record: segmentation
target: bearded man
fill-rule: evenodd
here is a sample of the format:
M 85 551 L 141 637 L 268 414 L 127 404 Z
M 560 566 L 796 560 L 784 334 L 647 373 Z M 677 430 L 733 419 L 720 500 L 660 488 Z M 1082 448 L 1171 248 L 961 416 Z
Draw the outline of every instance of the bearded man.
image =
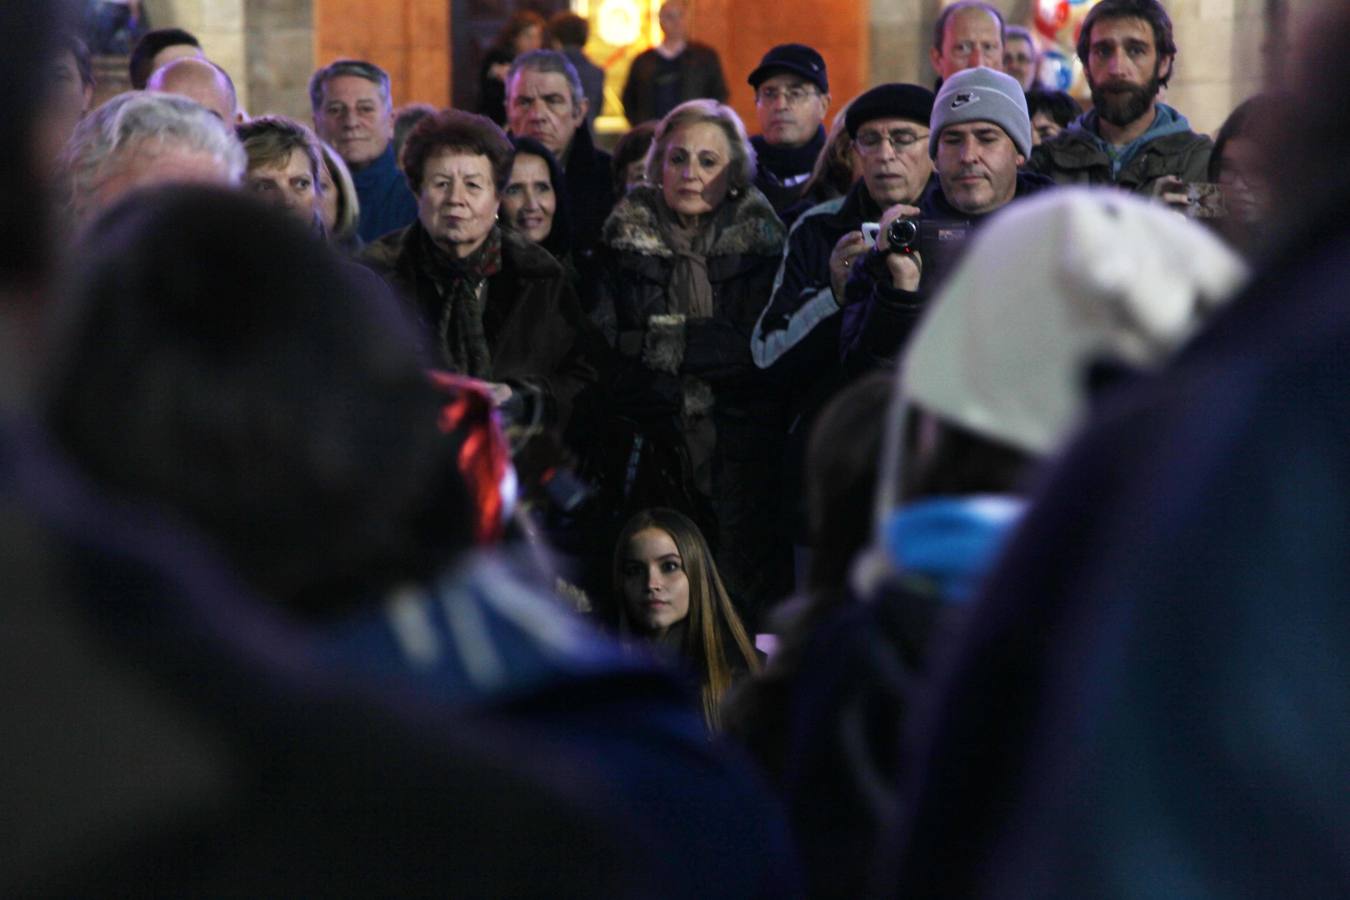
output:
M 1048 175 L 1061 184 L 1108 184 L 1183 205 L 1186 198 L 1182 182 L 1205 182 L 1212 143 L 1209 137 L 1192 132 L 1184 115 L 1157 99 L 1171 76 L 1177 51 L 1169 15 L 1157 0 L 1103 0 L 1085 17 L 1077 47 L 1091 90 L 1094 109 L 1078 117 L 1064 132 L 1035 148 L 1027 169 Z

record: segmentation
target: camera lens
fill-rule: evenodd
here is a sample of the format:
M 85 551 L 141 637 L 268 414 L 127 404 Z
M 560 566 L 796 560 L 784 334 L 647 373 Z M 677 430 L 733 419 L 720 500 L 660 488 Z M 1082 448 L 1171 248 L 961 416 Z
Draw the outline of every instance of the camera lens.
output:
M 919 234 L 919 226 L 917 220 L 905 218 L 900 218 L 893 221 L 890 225 L 887 232 L 888 244 L 893 252 L 910 252 L 914 247 Z

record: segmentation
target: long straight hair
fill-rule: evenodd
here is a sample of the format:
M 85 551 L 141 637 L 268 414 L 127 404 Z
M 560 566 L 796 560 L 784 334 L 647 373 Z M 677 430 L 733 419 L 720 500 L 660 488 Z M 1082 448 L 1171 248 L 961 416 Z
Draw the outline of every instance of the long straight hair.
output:
M 721 702 L 736 675 L 737 662 L 743 662 L 746 670 L 753 673 L 759 670 L 758 658 L 720 577 L 704 536 L 693 522 L 681 513 L 667 508 L 653 508 L 636 513 L 624 526 L 616 543 L 612 572 L 612 581 L 618 602 L 621 631 L 633 631 L 624 590 L 623 567 L 628 543 L 638 532 L 653 528 L 667 533 L 676 545 L 689 586 L 689 609 L 680 652 L 699 674 L 704 717 L 709 727 L 716 730 L 720 725 Z

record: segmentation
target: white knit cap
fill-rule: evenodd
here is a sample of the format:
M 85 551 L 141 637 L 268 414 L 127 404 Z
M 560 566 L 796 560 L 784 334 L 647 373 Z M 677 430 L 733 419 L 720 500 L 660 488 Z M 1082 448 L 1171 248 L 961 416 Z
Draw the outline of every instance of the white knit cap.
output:
M 1241 259 L 1208 230 L 1157 203 L 1109 189 L 1062 188 L 1016 202 L 998 213 L 978 232 L 911 339 L 898 375 L 905 400 L 966 428 L 1040 456 L 1057 448 L 1085 412 L 1085 368 L 1095 360 L 1114 360 L 1145 369 L 1161 366 L 1195 331 L 1211 312 L 1231 298 L 1248 276 Z

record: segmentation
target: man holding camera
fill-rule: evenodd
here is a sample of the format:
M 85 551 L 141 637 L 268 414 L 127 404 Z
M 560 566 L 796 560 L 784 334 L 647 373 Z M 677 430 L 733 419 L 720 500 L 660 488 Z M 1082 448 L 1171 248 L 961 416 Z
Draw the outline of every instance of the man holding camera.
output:
M 935 165 L 937 181 L 925 191 L 917 206 L 905 203 L 893 205 L 883 213 L 872 247 L 854 264 L 845 290 L 841 345 L 846 370 L 853 372 L 891 364 L 922 310 L 925 299 L 936 289 L 944 271 L 949 269 L 968 231 L 1012 201 L 1055 184 L 1049 177 L 1019 171 L 1032 149 L 1031 125 L 1022 88 L 1012 76 L 982 66 L 953 74 L 943 85 L 933 105 L 927 148 Z
M 814 381 L 838 358 L 839 325 L 834 315 L 842 308 L 849 267 L 869 247 L 861 231 L 862 223 L 879 221 L 883 211 L 898 204 L 916 204 L 930 181 L 934 166 L 926 150 L 934 97 L 930 90 L 913 84 L 888 83 L 861 94 L 850 106 L 844 122 L 864 171 L 846 196 L 818 204 L 802 214 L 791 230 L 769 302 L 752 335 L 752 351 L 757 365 L 763 368 L 783 363 Z

